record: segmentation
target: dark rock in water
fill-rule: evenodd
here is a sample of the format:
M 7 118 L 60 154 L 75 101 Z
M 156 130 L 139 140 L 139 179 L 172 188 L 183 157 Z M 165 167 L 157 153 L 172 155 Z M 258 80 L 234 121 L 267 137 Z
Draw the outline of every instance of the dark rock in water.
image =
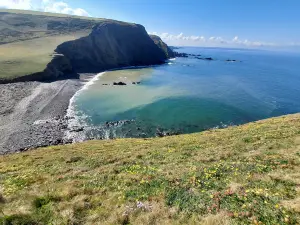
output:
M 132 84 L 140 84 L 142 82 L 132 82 Z
M 195 57 L 202 56 L 200 54 L 189 54 L 187 55 Z
M 237 60 L 233 59 L 227 59 L 226 62 L 239 62 Z
M 177 57 L 181 57 L 186 58 L 189 56 L 187 55 L 189 54 L 185 53 L 174 52 L 176 58 Z
M 104 85 L 110 85 L 108 84 L 101 84 Z
M 126 83 L 122 82 L 113 82 L 113 85 L 122 85 L 120 86 L 124 85 L 128 85 Z
M 135 121 L 133 120 L 122 120 L 120 121 L 114 121 L 108 122 L 108 120 L 105 124 L 105 125 L 107 128 L 112 127 L 124 125 L 129 124 Z
M 204 58 L 196 57 L 197 59 L 210 61 L 215 59 L 212 59 L 214 58 L 208 57 Z

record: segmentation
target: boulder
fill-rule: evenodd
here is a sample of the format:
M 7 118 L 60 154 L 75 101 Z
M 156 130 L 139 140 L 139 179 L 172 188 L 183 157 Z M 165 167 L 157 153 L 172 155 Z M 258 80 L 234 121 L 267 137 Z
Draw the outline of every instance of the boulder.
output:
M 128 85 L 126 83 L 122 82 L 113 82 L 113 85 L 119 85 L 123 86 L 124 85 Z

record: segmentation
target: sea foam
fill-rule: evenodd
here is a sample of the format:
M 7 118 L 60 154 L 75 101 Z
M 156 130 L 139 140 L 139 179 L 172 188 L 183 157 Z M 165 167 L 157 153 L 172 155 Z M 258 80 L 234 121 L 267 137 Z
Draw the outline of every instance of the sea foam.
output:
M 72 97 L 69 102 L 69 105 L 67 110 L 66 117 L 68 120 L 68 129 L 65 133 L 65 139 L 71 139 L 74 141 L 72 142 L 77 142 L 84 141 L 85 139 L 85 135 L 81 133 L 73 132 L 72 131 L 74 127 L 83 127 L 87 126 L 81 122 L 83 121 L 85 116 L 83 115 L 79 116 L 76 112 L 75 106 L 76 108 L 75 102 L 76 98 L 85 90 L 86 90 L 98 80 L 105 72 L 101 72 L 103 73 L 99 73 L 83 85 L 83 87 L 76 92 Z

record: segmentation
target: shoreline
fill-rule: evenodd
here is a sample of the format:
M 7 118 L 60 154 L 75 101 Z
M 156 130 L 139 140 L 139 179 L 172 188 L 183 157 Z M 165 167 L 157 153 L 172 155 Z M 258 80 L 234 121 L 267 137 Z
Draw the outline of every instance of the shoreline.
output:
M 56 81 L 50 83 L 34 82 L 24 82 L 5 84 L 0 84 L 0 155 L 15 153 L 46 146 L 69 143 L 64 138 L 64 132 L 68 127 L 66 118 L 66 114 L 68 109 L 70 100 L 74 95 L 83 85 L 81 79 L 69 79 Z
M 74 103 L 75 99 L 81 92 L 85 90 L 90 86 L 94 84 L 102 75 L 106 73 L 106 71 L 98 73 L 97 74 L 81 86 L 74 94 L 70 99 L 69 102 L 67 110 L 65 115 L 66 119 L 67 128 L 64 132 L 64 138 L 70 143 L 75 143 L 80 142 L 85 140 L 85 136 L 83 131 L 85 124 L 83 124 L 79 123 L 79 119 L 77 116 L 75 112 Z
M 100 72 L 93 76 L 90 74 L 81 74 L 79 79 L 69 79 L 50 82 L 29 81 L 4 84 L 0 84 L 0 155 L 16 153 L 47 146 L 74 143 L 80 142 L 86 140 L 81 131 L 85 124 L 79 124 L 76 118 L 72 104 L 77 96 L 96 81 L 104 74 L 111 71 L 130 69 L 137 69 L 157 66 L 159 65 L 153 65 L 149 66 L 132 66 L 112 69 Z

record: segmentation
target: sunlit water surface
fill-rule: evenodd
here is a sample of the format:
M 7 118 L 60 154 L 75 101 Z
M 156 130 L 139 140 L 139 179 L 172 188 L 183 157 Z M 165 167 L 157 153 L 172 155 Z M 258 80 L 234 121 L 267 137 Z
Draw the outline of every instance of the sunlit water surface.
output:
M 252 50 L 223 49 L 213 48 L 182 48 L 177 51 L 195 54 L 200 54 L 204 57 L 213 57 L 214 61 L 201 60 L 194 57 L 184 58 L 177 58 L 163 65 L 145 68 L 110 71 L 101 75 L 76 95 L 72 103 L 72 107 L 79 123 L 85 125 L 85 132 L 88 138 L 141 137 L 151 137 L 163 132 L 170 134 L 195 132 L 215 127 L 223 127 L 229 125 L 236 125 L 265 118 L 298 112 L 300 111 L 300 54 Z M 123 86 L 112 86 L 113 81 L 123 81 L 129 85 Z M 227 58 L 242 61 L 240 62 L 226 62 Z M 124 121 L 119 123 L 106 123 L 113 121 Z M 131 84 L 138 81 L 142 82 L 139 84 Z

